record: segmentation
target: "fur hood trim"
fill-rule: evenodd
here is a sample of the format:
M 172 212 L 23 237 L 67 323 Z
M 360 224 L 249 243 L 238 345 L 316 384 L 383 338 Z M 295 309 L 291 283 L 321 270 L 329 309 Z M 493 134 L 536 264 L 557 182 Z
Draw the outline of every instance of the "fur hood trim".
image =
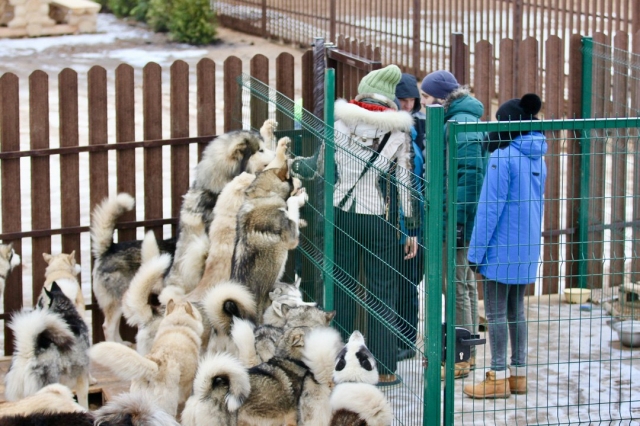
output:
M 450 95 L 444 100 L 443 107 L 445 111 L 448 110 L 452 103 L 456 100 L 460 98 L 471 94 L 469 86 L 465 86 L 461 86 L 457 89 L 450 93 Z
M 413 118 L 408 112 L 391 110 L 379 112 L 375 111 L 370 111 L 350 103 L 343 99 L 338 99 L 335 104 L 335 118 L 344 122 L 349 128 L 353 128 L 358 125 L 371 125 L 376 127 L 385 132 L 391 132 L 396 131 L 409 132 L 413 123 Z

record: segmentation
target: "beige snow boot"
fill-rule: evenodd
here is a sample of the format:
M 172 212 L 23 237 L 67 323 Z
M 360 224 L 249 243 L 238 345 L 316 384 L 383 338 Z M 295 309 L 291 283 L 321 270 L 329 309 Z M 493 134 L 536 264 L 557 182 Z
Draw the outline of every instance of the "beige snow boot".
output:
M 511 394 L 509 383 L 509 370 L 501 371 L 495 371 L 491 370 L 486 373 L 486 379 L 482 382 L 476 385 L 470 384 L 465 386 L 463 392 L 472 398 L 483 399 L 508 398 Z
M 516 394 L 527 394 L 527 379 L 525 369 L 522 367 L 510 367 L 510 373 L 509 382 L 511 393 Z M 513 368 L 516 371 L 512 371 Z

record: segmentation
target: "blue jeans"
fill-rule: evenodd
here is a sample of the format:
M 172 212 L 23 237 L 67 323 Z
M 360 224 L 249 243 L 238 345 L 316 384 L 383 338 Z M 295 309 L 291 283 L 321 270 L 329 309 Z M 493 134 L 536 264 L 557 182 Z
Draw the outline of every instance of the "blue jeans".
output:
M 487 319 L 491 354 L 491 371 L 503 371 L 507 369 L 507 339 L 511 344 L 511 366 L 524 366 L 526 362 L 527 346 L 527 325 L 524 312 L 524 297 L 527 285 L 503 284 L 495 281 L 485 280 L 484 285 L 485 311 Z

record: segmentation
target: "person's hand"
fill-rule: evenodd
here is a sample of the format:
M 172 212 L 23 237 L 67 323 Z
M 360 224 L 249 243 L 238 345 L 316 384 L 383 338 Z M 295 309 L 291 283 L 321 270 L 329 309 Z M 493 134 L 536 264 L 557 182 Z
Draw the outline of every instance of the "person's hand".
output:
M 460 249 L 465 247 L 464 230 L 464 225 L 462 224 L 457 224 L 456 231 L 456 248 Z
M 414 237 L 407 237 L 404 247 L 404 251 L 405 255 L 404 259 L 407 260 L 411 259 L 415 257 L 417 253 L 418 244 L 417 243 L 417 237 L 413 236 Z

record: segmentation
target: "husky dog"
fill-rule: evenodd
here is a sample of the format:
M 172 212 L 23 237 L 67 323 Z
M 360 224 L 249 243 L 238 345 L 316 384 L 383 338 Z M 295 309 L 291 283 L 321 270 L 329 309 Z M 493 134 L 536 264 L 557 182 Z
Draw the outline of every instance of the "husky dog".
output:
M 141 393 L 132 393 L 126 392 L 117 395 L 106 404 L 94 412 L 95 420 L 95 426 L 179 426 L 180 424 L 170 415 L 160 409 L 149 399 L 148 395 Z
M 54 413 L 47 412 L 43 413 L 34 413 L 26 415 L 16 415 L 0 417 L 0 424 L 3 426 L 38 426 L 42 425 L 51 426 L 94 426 L 94 416 L 89 412 L 77 412 L 73 413 L 63 412 L 56 412 Z
M 150 303 L 153 294 L 160 293 L 163 276 L 170 266 L 171 256 L 165 253 L 154 257 L 142 263 L 139 269 L 132 279 L 130 287 L 124 294 L 122 302 L 122 311 L 128 324 L 137 328 L 136 343 L 136 349 L 140 355 L 145 355 L 150 351 L 160 324 L 164 316 L 164 308 L 158 303 Z
M 47 309 L 39 309 L 32 311 L 21 311 L 13 317 L 10 326 L 15 336 L 15 351 L 13 355 L 10 368 L 5 378 L 5 397 L 9 400 L 16 400 L 33 394 L 48 384 L 62 383 L 75 389 L 79 404 L 88 409 L 89 365 L 89 334 L 87 325 L 79 314 L 72 301 L 67 298 L 55 281 L 51 286 L 51 290 L 44 290 L 50 301 Z
M 199 311 L 186 301 L 176 303 L 171 299 L 167 304 L 165 316 L 160 325 L 150 352 L 144 357 L 125 345 L 113 342 L 104 342 L 96 344 L 90 350 L 91 359 L 105 366 L 122 379 L 132 380 L 130 391 L 144 393 L 158 404 L 159 408 L 175 417 L 190 394 L 192 384 L 196 371 L 201 342 L 202 328 L 202 319 Z
M 93 270 L 93 290 L 97 301 L 104 315 L 103 331 L 107 341 L 122 341 L 118 330 L 122 314 L 122 296 L 128 288 L 131 280 L 140 266 L 142 241 L 137 240 L 116 243 L 112 240 L 117 218 L 125 212 L 134 209 L 134 200 L 132 196 L 126 193 L 120 193 L 116 197 L 104 199 L 94 210 L 92 214 L 91 233 L 92 252 L 95 259 Z M 175 240 L 163 240 L 158 243 L 160 251 L 172 254 L 175 250 Z
M 56 282 L 63 292 L 74 304 L 81 316 L 84 316 L 85 308 L 85 302 L 82 293 L 81 287 L 77 277 L 81 270 L 81 266 L 75 262 L 75 250 L 69 254 L 61 253 L 56 255 L 52 255 L 47 253 L 43 253 L 43 258 L 48 265 L 45 271 L 45 282 L 37 303 L 37 306 L 41 308 L 47 305 L 49 301 L 44 289 L 50 290 L 53 282 Z
M 305 336 L 305 343 L 303 351 L 302 362 L 308 366 L 313 376 L 306 379 L 300 399 L 298 410 L 298 424 L 308 426 L 323 426 L 328 425 L 331 417 L 330 397 L 334 384 L 332 377 L 336 357 L 343 345 L 342 340 L 338 331 L 329 327 L 320 327 L 311 330 Z
M 304 302 L 302 294 L 299 288 L 302 279 L 298 277 L 295 283 L 291 284 L 278 281 L 275 283 L 273 291 L 268 294 L 271 301 L 271 305 L 266 310 L 263 317 L 263 323 L 278 327 L 284 326 L 286 319 L 281 307 L 285 305 L 292 307 L 305 305 L 314 307 L 318 304 L 314 302 Z
M 11 243 L 9 244 L 0 244 L 0 297 L 4 294 L 5 282 L 8 274 L 12 269 L 20 264 L 20 256 L 16 254 Z
M 211 142 L 203 152 L 202 159 L 196 167 L 194 181 L 184 198 L 180 213 L 179 233 L 173 265 L 166 280 L 167 284 L 181 286 L 189 293 L 201 279 L 209 246 L 208 239 L 209 229 L 215 214 L 213 210 L 224 187 L 242 172 L 255 173 L 262 171 L 275 158 L 275 153 L 266 147 L 270 144 L 277 123 L 273 120 L 266 120 L 259 133 L 242 130 L 226 133 Z M 182 232 L 187 221 L 191 232 Z M 195 258 L 199 261 L 198 265 L 190 266 Z
M 207 345 L 202 344 L 211 353 L 226 351 L 236 355 L 239 349 L 234 345 L 231 335 L 234 320 L 246 320 L 255 324 L 256 316 L 256 308 L 254 295 L 243 285 L 234 281 L 229 280 L 219 283 L 207 292 L 200 305 L 208 321 L 209 329 L 206 333 Z
M 209 229 L 209 240 L 210 244 L 204 272 L 202 278 L 195 289 L 189 295 L 189 301 L 200 300 L 207 290 L 223 280 L 229 280 L 231 273 L 231 263 L 236 235 L 237 214 L 244 200 L 244 193 L 247 188 L 255 179 L 255 175 L 243 172 L 224 187 L 213 210 L 214 218 Z
M 393 416 L 390 406 L 385 396 L 375 385 L 378 381 L 378 373 L 375 360 L 373 356 L 366 346 L 362 334 L 356 330 L 351 335 L 348 342 L 336 358 L 335 368 L 333 378 L 336 385 L 330 397 L 331 413 L 331 426 L 346 426 L 350 425 L 367 426 L 387 426 L 391 424 Z
M 207 355 L 199 364 L 193 387 L 193 394 L 187 401 L 181 416 L 181 422 L 183 426 L 198 426 L 202 425 L 219 426 L 234 426 L 238 424 L 238 410 L 247 398 L 251 392 L 249 377 L 246 369 L 238 359 L 224 351 L 213 355 Z
M 5 416 L 26 416 L 38 413 L 42 414 L 63 413 L 83 413 L 87 410 L 75 402 L 73 393 L 68 387 L 58 383 L 54 383 L 44 387 L 32 395 L 23 398 L 12 402 L 5 402 L 0 405 L 0 418 L 4 421 Z
M 256 296 L 258 317 L 258 324 L 262 324 L 264 312 L 270 302 L 269 295 L 275 283 L 282 275 L 289 250 L 297 248 L 299 235 L 299 210 L 306 202 L 307 196 L 298 179 L 291 178 L 286 160 L 280 168 L 269 169 L 259 173 L 245 192 L 245 199 L 238 213 L 237 222 L 236 241 L 233 256 L 231 278 L 247 285 Z
M 281 309 L 285 322 L 282 327 L 278 327 L 265 324 L 256 328 L 254 332 L 255 344 L 254 344 L 257 356 L 262 362 L 265 362 L 275 355 L 276 349 L 280 340 L 287 329 L 299 327 L 306 327 L 310 328 L 323 327 L 327 327 L 335 316 L 336 311 L 327 312 L 316 306 L 304 305 L 294 306 L 282 305 Z

